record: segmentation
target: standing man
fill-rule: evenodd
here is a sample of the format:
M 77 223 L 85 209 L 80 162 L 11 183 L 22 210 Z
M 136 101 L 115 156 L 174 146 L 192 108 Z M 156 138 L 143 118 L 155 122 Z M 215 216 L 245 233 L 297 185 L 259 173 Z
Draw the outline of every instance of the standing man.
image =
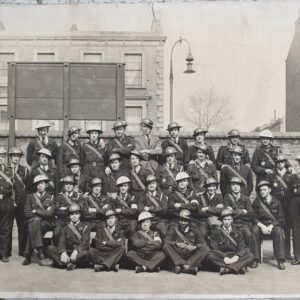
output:
M 158 165 L 159 156 L 162 155 L 162 145 L 161 147 L 162 142 L 159 138 L 151 134 L 153 126 L 153 121 L 148 118 L 144 118 L 141 122 L 141 126 L 142 134 L 135 138 L 136 148 L 139 149 L 141 154 L 142 154 L 143 160 L 141 163 L 144 168 L 148 170 L 153 174 L 157 171 Z
M 245 145 L 240 144 L 240 133 L 237 129 L 233 129 L 228 132 L 228 144 L 220 147 L 217 155 L 217 159 L 216 161 L 217 165 L 217 169 L 220 170 L 223 168 L 223 165 L 231 165 L 232 163 L 232 157 L 229 151 L 232 147 L 236 146 L 240 146 L 241 147 L 243 152 L 243 155 L 242 164 L 250 166 L 250 162 L 251 164 L 249 153 Z
M 48 254 L 49 258 L 53 259 L 53 266 L 61 268 L 65 268 L 69 271 L 73 270 L 77 267 L 88 267 L 89 260 L 89 256 L 90 232 L 89 227 L 85 224 L 81 222 L 80 218 L 81 214 L 80 212 L 81 210 L 79 204 L 71 204 L 68 210 L 70 217 L 70 222 L 63 228 L 59 237 L 59 243 L 57 247 L 50 245 L 48 248 Z
M 285 221 L 284 212 L 281 203 L 275 197 L 271 195 L 271 190 L 272 186 L 270 182 L 266 181 L 262 181 L 257 184 L 257 189 L 259 196 L 255 199 L 253 203 L 253 207 L 256 218 L 254 222 L 258 226 L 254 226 L 253 233 L 257 241 L 258 248 L 255 257 L 260 257 L 261 241 L 263 235 L 267 235 L 271 237 L 273 241 L 274 256 L 277 260 L 279 270 L 284 270 L 285 268 L 284 261 L 285 263 L 285 250 L 284 229 Z
M 179 215 L 179 226 L 173 228 L 168 231 L 167 236 L 164 242 L 164 246 L 163 248 L 168 257 L 170 258 L 174 266 L 174 271 L 177 275 L 181 272 L 189 273 L 197 276 L 198 268 L 207 256 L 209 249 L 207 245 L 204 237 L 196 227 L 191 226 L 191 214 L 189 210 L 183 209 Z
M 211 250 L 208 255 L 208 259 L 220 268 L 220 275 L 224 275 L 232 272 L 236 274 L 245 274 L 245 268 L 253 262 L 254 258 L 245 245 L 241 232 L 236 229 L 232 226 L 234 214 L 232 210 L 227 208 L 223 210 L 221 216 L 219 217 L 222 222 L 222 226 L 214 229 L 211 234 L 210 245 Z
M 111 210 L 107 210 L 106 215 L 106 225 L 103 227 L 98 229 L 96 234 L 95 241 L 95 248 L 90 248 L 89 253 L 92 261 L 94 265 L 94 272 L 107 271 L 113 271 L 118 272 L 118 264 L 121 259 L 125 253 L 125 237 L 124 233 L 117 225 L 117 217 L 115 211 Z
M 189 160 L 189 149 L 187 144 L 185 140 L 179 137 L 179 131 L 181 127 L 178 123 L 174 122 L 173 122 L 168 125 L 167 130 L 169 132 L 170 138 L 163 141 L 162 146 L 163 151 L 165 151 L 168 147 L 172 147 L 176 149 L 176 160 L 179 165 L 184 167 L 188 164 Z
M 46 122 L 44 121 L 40 121 L 38 125 L 34 128 L 38 131 L 38 135 L 35 139 L 31 140 L 27 148 L 27 153 L 26 157 L 28 165 L 30 165 L 33 169 L 39 162 L 39 158 L 37 153 L 40 149 L 45 148 L 49 150 L 50 151 L 52 160 L 51 159 L 51 164 L 54 165 L 56 160 L 58 147 L 56 141 L 48 136 L 50 125 Z
M 103 133 L 102 129 L 98 126 L 93 126 L 89 127 L 86 131 L 89 136 L 89 141 L 84 144 L 83 151 L 84 155 L 83 162 L 83 173 L 88 175 L 90 178 L 99 177 L 103 180 L 105 166 L 104 159 L 106 146 L 104 141 L 101 137 L 102 132 Z
M 0 257 L 1 261 L 6 263 L 9 262 L 8 256 L 10 255 L 9 250 L 10 252 L 10 245 L 12 238 L 11 233 L 12 235 L 12 230 L 14 218 L 14 210 L 13 187 L 13 183 L 11 171 L 8 167 L 4 165 L 7 153 L 3 147 L 0 147 Z
M 127 258 L 136 265 L 135 272 L 137 273 L 149 271 L 148 272 L 160 271 L 160 266 L 166 257 L 165 253 L 162 250 L 162 241 L 159 233 L 150 229 L 152 216 L 150 212 L 143 212 L 139 214 L 138 219 L 139 230 L 134 233 L 131 238 L 133 249 L 126 254 Z
M 113 129 L 115 133 L 115 137 L 108 142 L 106 146 L 106 161 L 108 162 L 110 156 L 114 153 L 116 153 L 120 155 L 121 161 L 121 169 L 130 170 L 130 164 L 129 159 L 131 151 L 135 148 L 135 141 L 133 137 L 127 136 L 126 136 L 125 132 L 127 125 L 125 121 L 119 120 L 115 121 L 113 125 Z M 106 173 L 110 172 L 106 169 Z
M 69 175 L 68 162 L 69 164 L 70 159 L 74 157 L 78 158 L 81 163 L 83 162 L 83 146 L 79 138 L 80 131 L 81 129 L 75 126 L 73 126 L 68 129 L 68 140 L 64 143 L 63 143 L 58 147 L 57 160 L 57 165 L 59 176 L 59 178 L 62 178 L 68 175 Z

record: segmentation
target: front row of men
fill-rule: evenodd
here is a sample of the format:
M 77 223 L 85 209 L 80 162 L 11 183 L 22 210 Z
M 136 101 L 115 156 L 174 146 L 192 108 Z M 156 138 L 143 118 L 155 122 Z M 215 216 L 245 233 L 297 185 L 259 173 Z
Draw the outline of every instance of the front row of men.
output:
M 158 189 L 156 176 L 149 175 L 146 180 L 145 198 L 129 194 L 131 180 L 125 176 L 120 176 L 116 183 L 118 191 L 109 195 L 102 195 L 102 182 L 100 178 L 93 178 L 90 184 L 91 192 L 83 196 L 73 191 L 74 179 L 68 176 L 63 179 L 65 189 L 56 198 L 45 190 L 50 179 L 44 175 L 38 175 L 33 180 L 38 192 L 28 195 L 25 207 L 25 215 L 28 221 L 28 235 L 23 265 L 30 265 L 32 253 L 36 248 L 39 259 L 44 260 L 43 243 L 43 235 L 49 230 L 53 230 L 53 246 L 48 247 L 48 256 L 52 258 L 56 266 L 67 266 L 68 270 L 87 264 L 92 260 L 96 271 L 107 270 L 117 270 L 117 263 L 125 253 L 124 238 L 128 240 L 127 259 L 136 265 L 136 272 L 157 271 L 167 255 L 172 262 L 176 273 L 183 272 L 195 274 L 205 258 L 221 268 L 219 273 L 224 274 L 230 272 L 243 273 L 245 266 L 257 267 L 260 260 L 260 246 L 263 235 L 270 235 L 273 241 L 274 254 L 280 270 L 285 269 L 284 213 L 280 202 L 271 195 L 271 183 L 262 180 L 257 187 L 259 195 L 254 201 L 252 205 L 248 197 L 241 193 L 242 182 L 237 176 L 231 179 L 231 193 L 226 195 L 224 199 L 217 192 L 218 182 L 210 177 L 204 185 L 206 192 L 196 194 L 189 186 L 189 175 L 183 171 L 176 175 L 177 188 L 166 199 Z M 95 242 L 89 250 L 91 230 L 96 232 Z

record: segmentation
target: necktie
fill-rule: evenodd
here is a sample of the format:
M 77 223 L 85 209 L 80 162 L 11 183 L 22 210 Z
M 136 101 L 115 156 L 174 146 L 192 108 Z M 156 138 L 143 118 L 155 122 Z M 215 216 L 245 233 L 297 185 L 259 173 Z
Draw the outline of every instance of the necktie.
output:
M 149 135 L 146 135 L 146 138 L 148 146 L 150 146 L 150 139 Z
M 45 147 L 46 146 L 45 137 L 42 137 L 42 143 Z

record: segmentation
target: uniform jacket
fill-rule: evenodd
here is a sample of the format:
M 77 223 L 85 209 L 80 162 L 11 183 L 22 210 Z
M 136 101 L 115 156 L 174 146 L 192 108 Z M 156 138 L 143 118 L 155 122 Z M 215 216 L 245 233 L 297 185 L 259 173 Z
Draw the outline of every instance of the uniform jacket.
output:
M 109 176 L 105 175 L 106 189 L 107 193 L 114 193 L 118 192 L 118 188 L 116 185 L 117 179 L 122 176 L 130 177 L 129 176 L 129 171 L 121 169 L 121 170 L 116 171 L 112 170 L 110 175 Z
M 138 213 L 138 201 L 135 196 L 131 195 L 132 194 L 127 193 L 124 199 L 122 197 L 120 193 L 118 193 L 118 197 L 114 200 L 111 201 L 114 210 L 118 209 L 117 208 L 121 209 L 121 211 L 118 215 L 118 220 L 128 219 L 135 220 L 137 219 Z M 123 199 L 127 205 L 123 204 L 119 199 Z
M 7 168 L 10 169 L 10 173 L 12 174 L 13 178 L 14 185 L 13 186 L 15 194 L 15 201 L 16 205 L 25 205 L 25 202 L 29 185 L 30 183 L 30 176 L 29 171 L 26 166 L 21 165 L 17 165 L 17 169 L 14 168 L 14 171 L 11 165 Z
M 200 144 L 195 141 L 189 146 L 190 154 L 190 160 L 196 160 L 197 158 L 197 154 L 198 148 L 194 145 L 202 145 Z M 207 147 L 208 156 L 209 160 L 213 162 L 214 165 L 216 165 L 216 161 L 214 152 L 212 147 L 206 143 L 204 141 L 204 143 Z
M 75 181 L 74 191 L 75 189 L 75 191 L 83 194 L 87 192 L 90 192 L 91 190 L 90 186 L 89 186 L 91 179 L 88 175 L 84 174 L 82 172 L 79 174 L 71 174 L 71 177 L 72 175 Z
M 143 191 L 142 187 L 141 186 L 138 182 L 133 174 L 134 171 L 138 177 L 139 177 L 141 181 L 144 185 L 145 187 L 146 183 L 146 180 L 147 176 L 151 174 L 149 170 L 142 167 L 140 167 L 138 171 L 131 169 L 129 172 L 129 177 L 131 181 L 131 188 L 133 192 L 139 192 Z
M 99 228 L 96 233 L 95 240 L 95 248 L 103 251 L 108 252 L 112 251 L 116 248 L 122 246 L 124 246 L 125 242 L 125 236 L 123 231 L 116 225 L 115 224 L 115 228 L 111 235 L 115 241 L 111 241 L 105 231 L 103 227 Z M 104 226 L 109 230 L 107 226 L 108 225 Z M 104 242 L 106 243 L 104 245 L 103 241 Z
M 224 206 L 223 198 L 221 194 L 217 193 L 216 192 L 212 198 L 206 193 L 198 196 L 199 197 L 199 201 L 198 214 L 202 220 L 212 216 L 220 216 L 221 212 L 222 212 L 223 208 L 219 208 L 215 207 L 219 204 L 220 204 Z M 201 209 L 205 207 L 208 207 L 208 210 L 204 211 Z
M 11 169 L 5 166 L 4 165 L 2 171 L 0 166 L 0 170 L 11 180 L 9 182 L 6 180 L 1 176 L 0 177 L 0 196 L 1 198 L 4 197 L 2 198 L 4 199 L 0 199 L 0 203 L 5 200 L 12 200 L 13 186 L 12 174 Z M 2 194 L 2 197 L 1 196 Z
M 162 242 L 159 233 L 155 231 L 150 230 L 146 233 L 153 241 L 152 241 L 141 234 L 142 230 L 141 229 L 137 231 L 132 235 L 131 240 L 133 247 L 138 250 L 145 252 L 149 252 L 160 249 L 162 244 Z
M 178 153 L 176 153 L 176 159 L 179 165 L 186 166 L 188 163 L 190 159 L 189 150 L 189 148 L 185 140 L 179 137 L 177 145 L 182 149 L 183 153 L 183 154 L 178 151 Z M 168 138 L 162 142 L 162 147 L 163 151 L 168 147 L 173 147 L 175 148 L 171 142 L 170 143 L 171 138 Z
M 90 249 L 89 248 L 90 240 L 90 231 L 89 226 L 81 222 L 78 223 L 73 226 L 77 229 L 77 230 L 81 236 L 80 240 L 69 227 L 68 225 L 64 226 L 60 234 L 59 239 L 58 247 L 58 251 L 60 254 L 64 252 L 77 250 L 79 252 Z
M 291 199 L 295 197 L 299 197 L 300 195 L 300 174 L 298 173 L 296 174 L 291 175 L 289 183 L 289 192 Z

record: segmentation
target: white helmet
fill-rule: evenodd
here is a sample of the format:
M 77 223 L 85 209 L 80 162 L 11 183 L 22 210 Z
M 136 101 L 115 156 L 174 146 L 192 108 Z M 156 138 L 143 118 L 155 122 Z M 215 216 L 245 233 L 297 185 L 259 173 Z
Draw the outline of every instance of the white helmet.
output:
M 126 176 L 120 176 L 117 180 L 116 184 L 117 186 L 121 185 L 125 183 L 129 183 L 131 182 L 129 178 Z
M 264 130 L 260 132 L 259 137 L 261 138 L 265 138 L 263 137 L 273 139 L 273 135 L 271 131 L 269 130 Z
M 138 217 L 138 222 L 140 222 L 144 220 L 149 219 L 153 217 L 151 213 L 144 211 L 145 212 L 141 212 Z
M 185 172 L 179 172 L 176 176 L 175 180 L 178 181 L 185 179 L 188 179 L 189 177 L 189 175 Z

